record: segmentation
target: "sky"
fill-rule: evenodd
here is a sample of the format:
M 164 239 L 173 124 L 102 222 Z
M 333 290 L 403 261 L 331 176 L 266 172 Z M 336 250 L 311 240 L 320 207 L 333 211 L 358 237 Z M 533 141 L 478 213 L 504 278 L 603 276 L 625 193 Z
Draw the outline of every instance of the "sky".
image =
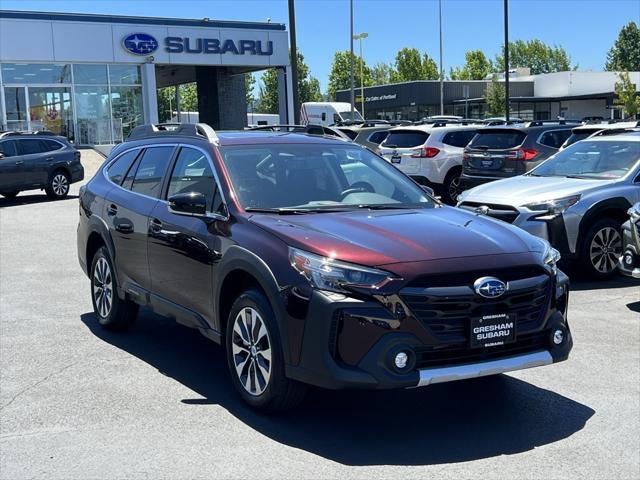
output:
M 564 47 L 581 70 L 603 70 L 607 52 L 614 42 L 622 26 L 633 20 L 640 24 L 640 0 L 509 0 L 510 39 L 537 39 Z M 207 18 L 225 20 L 270 21 L 288 24 L 287 0 L 51 0 L 0 0 L 0 9 L 192 18 Z M 397 51 L 404 47 L 416 47 L 438 61 L 438 0 L 354 0 L 354 33 L 367 32 L 369 36 L 363 42 L 363 55 L 368 66 L 380 62 L 392 62 Z M 491 59 L 500 51 L 503 37 L 503 0 L 442 0 L 444 70 L 463 64 L 465 51 L 481 48 Z M 322 91 L 326 90 L 334 51 L 349 49 L 349 0 L 295 0 L 298 48 L 304 56 L 312 75 L 319 79 Z

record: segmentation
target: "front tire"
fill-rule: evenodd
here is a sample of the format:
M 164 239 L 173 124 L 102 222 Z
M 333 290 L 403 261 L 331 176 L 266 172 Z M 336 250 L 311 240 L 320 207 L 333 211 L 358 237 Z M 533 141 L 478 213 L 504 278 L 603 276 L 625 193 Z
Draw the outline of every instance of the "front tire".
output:
M 61 199 L 67 196 L 69 192 L 70 188 L 70 180 L 69 175 L 65 172 L 60 170 L 53 173 L 45 190 L 48 197 L 52 199 Z
M 135 321 L 138 311 L 138 305 L 129 300 L 119 298 L 117 291 L 117 280 L 111 259 L 108 250 L 103 246 L 96 253 L 92 261 L 91 271 L 91 295 L 94 312 L 101 326 L 108 330 L 123 330 L 129 327 Z
M 456 205 L 458 195 L 463 191 L 461 183 L 461 179 L 462 171 L 459 169 L 454 169 L 448 173 L 444 181 L 442 188 L 442 197 L 443 201 L 449 205 Z
M 228 365 L 234 386 L 244 401 L 252 407 L 263 412 L 272 413 L 291 409 L 302 401 L 306 389 L 303 384 L 289 379 L 285 376 L 284 360 L 278 327 L 272 308 L 263 293 L 255 289 L 248 289 L 238 297 L 231 308 L 226 331 L 226 344 Z
M 621 224 L 611 219 L 603 219 L 598 221 L 587 231 L 582 245 L 581 264 L 587 274 L 594 278 L 603 280 L 612 277 L 617 271 L 617 267 L 618 259 L 622 253 L 622 243 Z

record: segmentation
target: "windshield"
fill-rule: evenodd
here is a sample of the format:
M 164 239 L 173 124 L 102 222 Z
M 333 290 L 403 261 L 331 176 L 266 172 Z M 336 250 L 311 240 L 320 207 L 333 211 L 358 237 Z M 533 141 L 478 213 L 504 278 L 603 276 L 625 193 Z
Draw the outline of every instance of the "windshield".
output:
M 339 112 L 339 114 L 343 120 L 343 121 L 347 121 L 351 120 L 357 122 L 363 122 L 364 120 L 360 113 L 356 110 L 353 111 L 353 117 L 350 110 L 347 111 L 345 111 Z
M 623 177 L 633 168 L 640 158 L 640 143 L 632 141 L 617 141 L 613 140 L 603 141 L 595 141 L 583 140 L 556 154 L 531 172 L 531 176 L 552 176 L 599 179 L 615 179 Z
M 250 210 L 277 210 L 288 209 L 317 211 L 368 207 L 379 208 L 432 207 L 436 204 L 422 189 L 387 162 L 362 147 L 332 144 L 302 144 L 242 145 L 221 147 L 220 152 L 239 202 L 243 208 Z

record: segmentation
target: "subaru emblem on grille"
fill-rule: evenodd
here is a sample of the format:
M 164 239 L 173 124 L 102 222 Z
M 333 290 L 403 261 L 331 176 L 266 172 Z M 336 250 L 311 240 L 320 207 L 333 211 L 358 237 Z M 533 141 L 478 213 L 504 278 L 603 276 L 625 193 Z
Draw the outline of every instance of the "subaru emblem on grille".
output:
M 489 207 L 485 205 L 483 205 L 475 208 L 474 211 L 477 215 L 487 215 L 489 212 Z
M 496 298 L 501 296 L 508 290 L 508 285 L 498 279 L 494 277 L 484 277 L 477 279 L 474 283 L 474 289 L 477 294 L 483 297 L 488 298 Z

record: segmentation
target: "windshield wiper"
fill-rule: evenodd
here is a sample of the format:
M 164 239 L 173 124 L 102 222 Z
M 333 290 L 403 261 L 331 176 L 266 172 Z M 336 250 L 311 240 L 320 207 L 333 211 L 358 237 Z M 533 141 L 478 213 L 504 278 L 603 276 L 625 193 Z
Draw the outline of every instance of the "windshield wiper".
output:
M 332 206 L 324 208 L 320 207 L 314 208 L 292 208 L 288 207 L 276 208 L 269 208 L 249 207 L 245 208 L 245 212 L 256 213 L 269 213 L 283 215 L 300 215 L 312 213 L 327 213 L 344 211 L 347 209 L 351 209 L 355 206 L 348 206 L 337 208 Z

